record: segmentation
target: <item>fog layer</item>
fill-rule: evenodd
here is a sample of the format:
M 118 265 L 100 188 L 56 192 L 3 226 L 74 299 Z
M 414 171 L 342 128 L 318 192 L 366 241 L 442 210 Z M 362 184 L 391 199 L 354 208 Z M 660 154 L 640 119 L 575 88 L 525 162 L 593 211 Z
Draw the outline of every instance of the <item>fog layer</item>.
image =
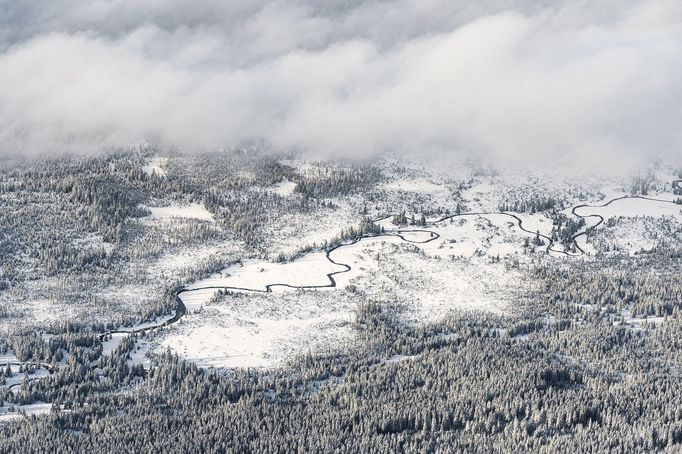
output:
M 112 146 L 149 142 L 191 150 L 220 148 L 259 139 L 276 149 L 299 150 L 322 155 L 352 157 L 387 151 L 417 153 L 448 150 L 492 154 L 501 157 L 607 156 L 625 158 L 660 155 L 680 156 L 682 147 L 682 4 L 678 0 L 566 1 L 459 1 L 431 0 L 369 1 L 265 1 L 115 0 L 22 0 L 4 5 L 0 19 L 0 151 L 14 153 L 94 152 Z

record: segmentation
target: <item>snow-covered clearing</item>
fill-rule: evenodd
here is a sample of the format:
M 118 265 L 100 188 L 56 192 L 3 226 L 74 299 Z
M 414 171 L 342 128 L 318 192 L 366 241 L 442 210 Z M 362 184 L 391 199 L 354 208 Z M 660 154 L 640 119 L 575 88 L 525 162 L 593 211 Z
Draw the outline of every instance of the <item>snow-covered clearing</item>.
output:
M 383 222 L 385 229 L 396 236 L 368 237 L 330 252 L 333 262 L 350 265 L 352 270 L 334 275 L 338 288 L 352 286 L 376 301 L 395 301 L 404 307 L 401 317 L 408 323 L 436 322 L 454 311 L 480 310 L 497 313 L 505 313 L 518 295 L 515 291 L 524 277 L 522 272 L 510 264 L 528 261 L 531 257 L 523 253 L 524 238 L 533 237 L 519 228 L 515 219 L 503 214 L 458 216 L 423 229 L 415 227 L 401 229 L 392 225 L 388 219 Z M 352 331 L 349 326 L 354 310 L 353 304 L 340 305 L 331 316 L 322 301 L 332 301 L 353 292 L 302 291 L 277 285 L 270 294 L 220 297 L 215 303 L 216 289 L 198 290 L 180 295 L 192 315 L 171 330 L 161 343 L 161 348 L 171 347 L 185 357 L 207 366 L 232 367 L 273 367 L 316 346 L 337 345 L 339 339 L 349 339 Z M 343 271 L 344 267 L 331 263 L 322 252 L 312 252 L 290 263 L 272 263 L 264 261 L 249 261 L 233 266 L 214 276 L 194 283 L 188 288 L 227 287 L 265 291 L 268 284 L 286 284 L 292 286 L 323 286 L 329 284 L 328 273 Z M 603 216 L 679 215 L 679 207 L 673 204 L 637 199 L 624 199 L 603 207 L 585 207 L 577 209 L 580 216 L 599 214 Z M 541 213 L 519 215 L 526 229 L 550 236 L 552 225 L 550 218 Z M 233 304 L 235 300 L 251 302 L 255 305 Z
M 192 360 L 203 366 L 228 367 L 271 367 L 279 365 L 291 358 L 309 351 L 323 351 L 345 347 L 352 341 L 351 318 L 355 303 L 347 292 L 335 293 L 311 290 L 282 293 L 228 295 L 189 315 L 167 332 L 159 347 L 163 349 L 170 347 L 184 357 Z
M 129 352 L 130 359 L 126 362 L 130 365 L 135 365 L 142 364 L 144 368 L 149 368 L 151 365 L 151 359 L 147 354 L 152 343 L 147 338 L 141 337 L 137 337 L 133 351 Z M 125 333 L 114 333 L 109 336 L 111 337 L 102 342 L 103 349 L 102 356 L 108 356 L 119 347 L 123 339 L 132 335 L 131 334 Z M 146 325 L 148 326 L 151 324 L 146 324 L 144 325 L 137 325 L 128 329 L 140 329 Z M 171 317 L 167 317 L 164 319 L 159 319 L 156 323 L 160 323 Z
M 513 213 L 522 220 L 522 224 L 525 229 L 532 232 L 539 232 L 541 235 L 550 236 L 552 232 L 553 225 L 553 221 L 547 214 L 540 212 L 534 213 Z
M 625 198 L 614 201 L 606 206 L 583 206 L 575 209 L 575 213 L 581 216 L 590 216 L 599 215 L 606 219 L 613 217 L 640 217 L 647 216 L 651 217 L 672 216 L 682 221 L 682 205 L 679 205 L 665 201 L 660 201 L 637 198 Z
M 383 249 L 368 251 L 370 256 L 377 256 L 376 265 L 350 282 L 365 293 L 373 300 L 399 304 L 405 309 L 401 316 L 406 322 L 417 324 L 439 321 L 454 311 L 483 311 L 497 313 L 502 313 L 513 300 L 514 293 L 513 288 L 523 281 L 521 273 L 507 269 L 503 263 L 491 264 L 479 259 L 435 258 L 430 256 L 416 246 L 401 244 L 386 244 Z
M 149 162 L 143 167 L 143 171 L 149 175 L 155 174 L 160 177 L 166 176 L 167 172 L 166 173 L 165 167 L 169 159 L 165 157 L 156 156 L 151 158 Z
M 591 236 L 591 244 L 597 250 L 605 253 L 612 252 L 635 254 L 650 250 L 661 242 L 679 240 L 682 235 L 682 223 L 676 223 L 673 218 L 624 218 L 608 218 L 603 226 L 595 230 Z
M 499 204 L 495 195 L 497 188 L 488 178 L 483 181 L 480 181 L 473 185 L 469 188 L 462 191 L 462 197 L 466 201 L 470 211 L 481 212 L 493 212 L 498 210 Z
M 330 284 L 326 274 L 344 270 L 342 266 L 335 265 L 328 260 L 324 252 L 312 252 L 292 262 L 280 263 L 274 263 L 259 261 L 248 261 L 242 264 L 233 265 L 222 272 L 205 279 L 198 281 L 187 287 L 188 290 L 206 287 L 235 287 L 253 290 L 265 291 L 268 284 L 286 284 L 292 286 L 324 286 Z M 273 287 L 272 291 L 280 291 L 287 287 Z
M 196 203 L 192 203 L 187 205 L 174 205 L 166 207 L 148 207 L 151 213 L 149 219 L 154 220 L 158 220 L 178 218 L 187 219 L 196 219 L 210 222 L 214 222 L 213 216 L 203 205 Z
M 121 333 L 115 333 L 111 334 L 111 338 L 102 341 L 102 356 L 109 356 L 120 344 L 123 339 L 129 336 L 129 334 Z
M 612 244 L 619 249 L 632 253 L 652 247 L 654 243 L 651 236 L 647 236 L 643 229 L 645 228 L 644 223 L 649 222 L 653 219 L 668 219 L 677 223 L 682 223 L 682 206 L 670 202 L 630 197 L 615 200 L 607 205 L 580 206 L 574 210 L 575 214 L 585 217 L 585 227 L 579 231 L 584 232 L 600 223 L 600 215 L 604 221 L 592 235 L 603 236 L 607 228 L 606 224 L 609 219 L 614 218 L 619 219 L 624 218 L 632 221 L 629 229 L 622 231 L 622 236 L 613 239 Z M 605 250 L 595 248 L 588 235 L 582 235 L 575 240 L 582 250 L 591 253 Z M 568 214 L 570 209 L 565 210 Z M 610 232 L 612 237 L 614 232 Z
M 369 369 L 374 369 L 382 366 L 387 365 L 398 363 L 418 358 L 418 355 L 394 355 L 394 356 L 384 359 L 377 363 L 370 365 Z
M 386 183 L 382 188 L 393 191 L 399 191 L 412 192 L 426 194 L 432 194 L 445 190 L 444 186 L 425 179 L 416 179 L 412 180 L 404 179 L 400 179 Z
M 289 181 L 285 178 L 280 182 L 266 189 L 269 191 L 280 196 L 285 197 L 291 196 L 293 194 L 296 187 L 296 183 Z
M 26 405 L 15 405 L 5 402 L 0 408 L 0 422 L 6 422 L 25 416 L 48 414 L 52 408 L 52 404 L 42 402 Z
M 665 321 L 665 317 L 658 316 L 638 317 L 633 317 L 630 310 L 624 308 L 620 314 L 623 319 L 623 324 L 628 325 L 635 330 L 640 330 L 644 329 L 648 326 L 649 327 L 659 325 Z

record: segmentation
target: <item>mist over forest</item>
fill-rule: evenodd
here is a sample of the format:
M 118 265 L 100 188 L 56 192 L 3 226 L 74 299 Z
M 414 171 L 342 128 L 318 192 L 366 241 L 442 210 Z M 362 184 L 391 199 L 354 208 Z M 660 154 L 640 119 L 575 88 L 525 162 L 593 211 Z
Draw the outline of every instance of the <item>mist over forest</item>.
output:
M 95 153 L 113 147 L 150 143 L 190 151 L 218 150 L 258 141 L 277 151 L 307 152 L 315 156 L 342 158 L 394 152 L 418 155 L 433 152 L 485 154 L 510 160 L 567 157 L 608 161 L 679 156 L 681 111 L 682 7 L 675 0 L 538 2 L 529 0 L 472 2 L 428 0 L 329 2 L 311 1 L 190 2 L 186 0 L 139 2 L 130 0 L 100 1 L 57 0 L 11 2 L 0 11 L 0 149 L 13 154 Z

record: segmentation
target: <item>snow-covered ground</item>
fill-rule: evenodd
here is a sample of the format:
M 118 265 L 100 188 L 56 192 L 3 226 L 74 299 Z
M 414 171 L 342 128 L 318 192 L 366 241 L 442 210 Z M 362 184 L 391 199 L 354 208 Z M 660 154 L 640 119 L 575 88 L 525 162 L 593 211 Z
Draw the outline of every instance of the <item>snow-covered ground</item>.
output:
M 298 252 L 302 247 L 315 245 L 319 246 L 337 236 L 351 227 L 357 227 L 362 218 L 360 211 L 361 205 L 351 197 L 345 197 L 334 200 L 335 209 L 319 209 L 307 214 L 291 213 L 285 214 L 270 225 L 265 226 L 264 235 L 267 239 L 266 244 L 271 257 L 275 257 L 280 253 L 289 255 Z
M 677 222 L 673 217 L 665 217 L 631 218 L 619 217 L 617 218 L 607 218 L 605 223 L 593 232 L 591 236 L 591 245 L 596 250 L 606 253 L 610 252 L 635 254 L 650 250 L 661 243 L 679 241 L 682 236 L 682 223 Z
M 102 342 L 102 356 L 109 356 L 119 345 L 123 339 L 129 336 L 129 334 L 121 333 L 116 333 L 111 335 L 111 338 L 107 339 Z
M 586 226 L 580 231 L 582 232 L 595 226 L 600 222 L 599 215 L 606 221 L 595 229 L 598 231 L 591 234 L 601 234 L 607 228 L 605 222 L 612 218 L 629 220 L 630 229 L 621 232 L 622 236 L 614 242 L 622 250 L 633 252 L 653 246 L 652 238 L 646 238 L 643 232 L 644 224 L 652 219 L 667 219 L 673 222 L 682 223 L 682 205 L 672 203 L 665 200 L 673 200 L 671 194 L 660 194 L 655 196 L 663 201 L 632 197 L 615 200 L 607 205 L 604 203 L 578 207 L 574 210 L 577 215 L 585 217 Z M 587 234 L 576 239 L 578 246 L 586 252 L 594 253 L 598 251 L 592 243 Z M 571 209 L 566 209 L 565 213 L 570 214 Z M 602 248 L 601 252 L 605 252 Z
M 455 257 L 450 258 L 434 256 L 414 245 L 384 243 L 383 248 L 364 251 L 374 259 L 364 272 L 351 280 L 352 284 L 363 291 L 373 300 L 400 303 L 406 310 L 401 316 L 406 322 L 418 324 L 439 321 L 454 311 L 484 311 L 496 313 L 502 313 L 507 310 L 515 295 L 514 286 L 521 287 L 522 273 L 506 268 L 503 263 L 490 263 L 480 257 L 463 259 Z
M 23 413 L 27 416 L 36 415 L 49 414 L 52 408 L 52 404 L 40 402 L 28 405 L 15 405 L 5 402 L 0 408 L 0 423 L 4 422 L 8 422 L 15 419 L 23 417 Z
M 606 219 L 613 217 L 640 217 L 647 216 L 651 217 L 672 216 L 682 221 L 682 205 L 678 205 L 670 202 L 650 200 L 639 198 L 627 198 L 616 200 L 605 206 L 587 206 L 576 208 L 575 213 L 581 216 L 586 216 L 599 215 Z
M 500 214 L 474 215 L 475 212 L 494 213 L 507 204 L 523 203 L 530 197 L 556 197 L 558 209 L 572 219 L 571 206 L 588 204 L 576 210 L 582 216 L 625 217 L 614 227 L 600 226 L 595 233 L 580 238 L 580 247 L 595 253 L 604 243 L 633 251 L 652 247 L 656 242 L 641 216 L 682 222 L 682 205 L 638 199 L 623 199 L 602 207 L 607 200 L 625 195 L 628 185 L 606 179 L 597 181 L 573 175 L 556 175 L 550 170 L 530 177 L 522 172 L 503 174 L 471 170 L 465 166 L 428 168 L 416 163 L 405 165 L 387 162 L 382 170 L 384 177 L 373 190 L 371 199 L 360 193 L 330 199 L 334 208 L 318 207 L 308 212 L 277 213 L 276 221 L 262 227 L 263 250 L 251 251 L 227 235 L 198 244 L 163 245 L 132 266 L 144 278 L 136 285 L 112 284 L 92 293 L 99 303 L 61 304 L 69 299 L 68 286 L 51 277 L 0 293 L 0 303 L 19 305 L 27 311 L 27 319 L 45 322 L 60 318 L 78 318 L 102 305 L 104 311 L 134 311 L 135 303 L 161 297 L 163 288 L 191 274 L 205 261 L 215 257 L 244 259 L 215 275 L 192 283 L 188 288 L 227 287 L 244 289 L 236 295 L 216 296 L 216 288 L 186 292 L 180 295 L 189 312 L 180 322 L 149 339 L 140 340 L 131 362 L 149 364 L 146 351 L 157 352 L 169 347 L 202 366 L 231 367 L 274 367 L 305 352 L 339 348 L 352 344 L 354 313 L 361 298 L 397 303 L 405 308 L 399 315 L 405 323 L 434 323 L 457 311 L 484 311 L 502 314 L 511 310 L 525 276 L 523 270 L 531 261 L 544 259 L 545 244 L 532 252 L 523 243 L 535 236 L 521 230 L 514 218 Z M 379 224 L 395 235 L 370 238 L 336 249 L 329 255 L 334 262 L 351 265 L 351 271 L 334 275 L 338 287 L 300 290 L 291 287 L 328 286 L 328 274 L 346 270 L 328 260 L 319 246 L 358 224 L 365 210 L 371 218 L 403 211 L 419 219 L 422 210 L 429 214 L 427 227 L 396 227 L 388 217 Z M 151 214 L 140 221 L 143 226 L 163 232 L 162 227 L 183 224 L 217 230 L 212 215 L 199 203 L 149 207 Z M 546 211 L 516 213 L 527 230 L 550 236 L 553 222 Z M 248 189 L 269 192 L 293 200 L 295 183 L 285 180 L 275 185 Z M 289 263 L 271 263 L 279 253 L 291 254 L 315 243 L 319 248 Z M 163 177 L 166 166 L 163 158 L 154 158 L 144 170 Z M 470 214 L 439 222 L 443 209 L 451 212 L 460 207 Z M 674 200 L 665 183 L 649 197 Z M 292 163 L 301 175 L 320 171 L 315 165 Z M 125 335 L 116 335 L 105 343 L 105 355 L 114 350 Z M 102 240 L 91 235 L 81 241 L 98 247 Z M 596 224 L 597 217 L 588 217 L 586 228 Z M 273 293 L 263 293 L 270 284 L 288 284 L 271 288 Z
M 11 365 L 10 368 L 13 376 L 5 378 L 5 383 L 0 386 L 0 389 L 5 388 L 11 388 L 12 391 L 16 391 L 20 389 L 22 384 L 26 379 L 30 380 L 45 377 L 50 374 L 47 370 L 41 367 L 37 366 L 34 372 L 29 374 L 25 372 L 21 371 L 21 367 L 17 365 Z M 16 358 L 11 362 L 19 362 Z M 6 367 L 6 362 L 3 368 Z M 0 364 L 4 364 L 1 361 Z
M 168 161 L 168 158 L 159 156 L 154 156 L 156 157 L 151 158 L 149 162 L 143 167 L 143 171 L 149 175 L 155 174 L 160 177 L 166 176 L 167 172 L 166 173 L 165 167 Z
M 149 219 L 154 220 L 158 220 L 178 218 L 189 219 L 196 219 L 205 221 L 214 222 L 213 215 L 205 209 L 203 205 L 196 203 L 185 205 L 174 205 L 166 207 L 148 207 L 151 213 Z
M 265 291 L 268 284 L 285 284 L 291 286 L 324 286 L 330 284 L 326 274 L 344 270 L 344 267 L 336 265 L 328 261 L 324 252 L 312 252 L 294 261 L 285 263 L 273 263 L 261 261 L 250 261 L 234 265 L 220 273 L 187 286 L 188 290 L 206 287 L 235 287 L 253 290 Z M 285 290 L 287 287 L 273 287 L 273 291 Z M 182 294 L 183 301 L 186 294 Z
M 284 180 L 267 189 L 271 192 L 283 197 L 287 197 L 292 195 L 296 187 L 296 183 L 284 179 Z
M 183 318 L 182 322 L 165 331 L 157 351 L 170 347 L 184 357 L 192 360 L 203 366 L 228 367 L 270 367 L 279 365 L 291 358 L 309 351 L 325 351 L 344 347 L 352 341 L 352 311 L 356 303 L 348 292 L 333 293 L 313 290 L 282 293 L 228 295 Z
M 424 179 L 415 179 L 413 180 L 395 180 L 383 185 L 383 188 L 390 191 L 399 191 L 412 192 L 426 194 L 435 194 L 443 191 L 447 189 L 442 183 L 436 183 L 430 180 Z

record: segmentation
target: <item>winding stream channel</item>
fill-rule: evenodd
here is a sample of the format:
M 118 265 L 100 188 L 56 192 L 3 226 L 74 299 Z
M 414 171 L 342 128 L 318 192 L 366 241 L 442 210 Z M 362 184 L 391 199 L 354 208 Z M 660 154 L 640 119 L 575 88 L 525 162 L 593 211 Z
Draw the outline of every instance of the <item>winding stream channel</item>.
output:
M 187 314 L 187 308 L 180 296 L 187 293 L 205 290 L 217 290 L 262 293 L 270 293 L 277 287 L 296 289 L 311 289 L 334 288 L 338 286 L 335 276 L 350 272 L 352 268 L 349 264 L 335 261 L 331 256 L 334 251 L 351 246 L 365 239 L 387 237 L 396 237 L 406 242 L 416 244 L 423 244 L 433 242 L 440 238 L 440 234 L 436 231 L 425 229 L 400 229 L 395 231 L 375 234 L 365 234 L 353 240 L 335 246 L 325 251 L 325 257 L 332 264 L 343 268 L 326 274 L 329 283 L 316 285 L 293 285 L 283 282 L 269 283 L 262 289 L 220 285 L 199 287 L 179 287 L 173 292 L 176 305 L 175 312 L 170 318 L 158 323 L 145 325 L 138 328 L 123 328 L 104 332 L 98 335 L 100 341 L 106 340 L 110 335 L 119 334 L 133 335 L 157 330 L 174 324 Z M 577 243 L 577 239 L 586 235 L 605 221 L 604 217 L 599 214 L 593 214 L 581 215 L 576 211 L 582 208 L 601 208 L 606 207 L 618 201 L 628 199 L 640 199 L 654 202 L 676 204 L 671 200 L 658 199 L 641 196 L 626 196 L 614 198 L 601 205 L 593 205 L 583 204 L 572 207 L 570 211 L 575 217 L 586 221 L 586 225 L 573 235 L 571 239 L 577 253 L 572 253 L 554 248 L 555 242 L 550 236 L 525 228 L 523 219 L 516 214 L 505 212 L 474 212 L 449 215 L 430 222 L 430 226 L 436 226 L 454 218 L 477 217 L 495 215 L 501 215 L 513 219 L 520 230 L 532 236 L 538 236 L 547 241 L 546 253 L 554 253 L 567 256 L 578 256 L 586 253 Z M 410 233 L 429 233 L 429 237 L 423 240 L 415 240 L 404 236 Z M 51 374 L 59 368 L 48 364 L 34 364 L 45 369 Z M 0 364 L 0 367 L 13 366 L 21 366 L 28 363 L 11 362 Z M 587 225 L 587 219 L 594 218 L 597 222 L 592 225 Z M 378 222 L 388 219 L 389 215 L 373 221 Z M 20 386 L 22 382 L 9 386 L 10 389 Z M 38 380 L 43 377 L 33 377 Z
M 335 261 L 330 255 L 338 249 L 351 246 L 365 239 L 385 237 L 396 237 L 408 243 L 419 244 L 429 243 L 440 238 L 440 234 L 436 231 L 425 229 L 401 229 L 393 232 L 363 235 L 353 240 L 335 246 L 325 251 L 325 257 L 332 264 L 344 268 L 326 274 L 329 283 L 317 285 L 293 285 L 286 283 L 271 283 L 266 285 L 264 289 L 219 285 L 187 288 L 181 287 L 175 291 L 176 309 L 175 314 L 169 319 L 161 323 L 137 329 L 121 329 L 100 334 L 100 340 L 111 334 L 137 334 L 143 332 L 151 331 L 171 325 L 178 321 L 188 312 L 180 296 L 186 293 L 207 290 L 217 290 L 262 293 L 271 293 L 277 287 L 303 290 L 307 290 L 338 287 L 334 276 L 350 272 L 352 268 L 349 264 Z M 554 248 L 555 242 L 550 236 L 525 228 L 522 219 L 515 214 L 506 212 L 474 212 L 449 215 L 430 222 L 431 225 L 437 225 L 455 218 L 501 215 L 512 218 L 520 230 L 533 236 L 537 235 L 547 241 L 547 253 L 552 252 L 567 256 L 584 255 L 585 251 L 577 244 L 576 239 L 587 234 L 604 222 L 604 217 L 598 214 L 580 215 L 575 211 L 581 208 L 602 208 L 620 200 L 631 199 L 639 199 L 674 204 L 675 201 L 637 196 L 626 196 L 612 199 L 601 205 L 593 205 L 583 204 L 575 206 L 570 210 L 573 215 L 580 219 L 598 218 L 598 222 L 591 226 L 586 226 L 572 236 L 572 241 L 578 253 L 574 254 Z M 426 240 L 414 240 L 404 236 L 409 233 L 426 233 L 430 235 Z M 373 220 L 379 222 L 390 217 L 390 215 Z

